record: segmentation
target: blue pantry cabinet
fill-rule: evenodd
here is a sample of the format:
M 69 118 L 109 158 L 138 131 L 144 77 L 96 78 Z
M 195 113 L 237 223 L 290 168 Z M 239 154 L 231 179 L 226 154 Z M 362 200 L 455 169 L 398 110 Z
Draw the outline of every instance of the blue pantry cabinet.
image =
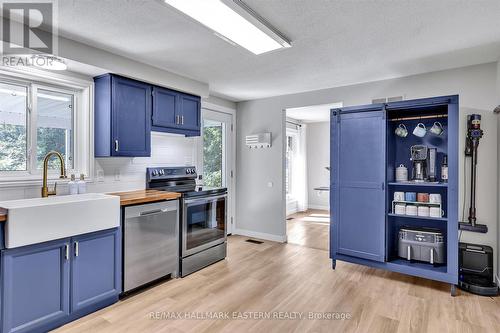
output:
M 1 250 L 2 296 L 1 301 L 2 333 L 13 332 L 45 332 L 117 301 L 120 292 L 121 278 L 120 234 L 117 228 L 85 235 L 12 249 Z
M 457 95 L 342 108 L 331 110 L 331 171 L 330 184 L 331 188 L 330 205 L 331 214 L 330 235 L 330 258 L 335 269 L 337 260 L 349 262 L 449 283 L 453 295 L 458 281 L 458 121 L 459 113 Z M 421 227 L 438 229 L 444 235 L 446 246 L 446 265 L 437 265 L 416 261 L 409 261 L 398 257 L 398 232 L 401 227 Z M 401 164 L 406 165 L 411 178 L 410 146 L 423 145 L 437 149 L 438 180 L 440 177 L 440 168 L 444 155 L 448 156 L 449 179 L 447 183 L 396 183 L 395 178 L 395 168 Z M 392 198 L 396 191 L 411 192 L 440 193 L 443 201 L 442 207 L 445 212 L 444 216 L 439 218 L 399 215 L 392 214 Z M 412 130 L 419 123 L 423 123 L 429 129 L 435 121 L 440 121 L 446 131 L 440 136 L 429 134 L 422 138 L 413 135 Z M 394 132 L 399 123 L 404 123 L 409 131 L 407 138 L 399 138 Z
M 151 86 L 145 83 L 115 75 L 106 74 L 95 78 L 95 115 L 94 119 L 95 127 L 95 157 L 102 157 L 120 156 L 127 157 L 139 157 L 150 156 L 151 152 L 151 107 L 152 99 Z

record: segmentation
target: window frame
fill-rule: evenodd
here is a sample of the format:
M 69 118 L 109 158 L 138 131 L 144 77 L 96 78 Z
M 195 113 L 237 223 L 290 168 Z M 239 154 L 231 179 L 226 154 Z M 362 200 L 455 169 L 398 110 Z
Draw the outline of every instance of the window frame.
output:
M 65 169 L 68 175 L 76 172 L 85 174 L 87 180 L 91 181 L 94 167 L 93 146 L 93 105 L 91 101 L 93 94 L 93 81 L 34 69 L 26 70 L 22 69 L 2 69 L 0 71 L 0 82 L 28 87 L 27 96 L 27 112 L 26 116 L 27 126 L 27 170 L 19 171 L 0 171 L 0 187 L 4 187 L 24 185 L 36 185 L 41 184 L 42 170 L 37 168 L 37 120 L 36 95 L 39 90 L 45 90 L 73 95 L 73 169 Z M 49 180 L 57 180 L 62 183 L 68 180 L 59 180 L 59 169 L 49 171 L 48 176 Z

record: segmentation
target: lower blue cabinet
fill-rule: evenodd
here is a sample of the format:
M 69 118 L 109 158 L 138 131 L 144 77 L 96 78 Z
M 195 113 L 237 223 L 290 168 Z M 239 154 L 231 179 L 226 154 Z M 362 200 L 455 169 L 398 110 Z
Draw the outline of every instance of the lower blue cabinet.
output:
M 118 228 L 86 235 L 1 251 L 2 288 L 1 293 L 2 333 L 45 332 L 117 301 L 119 296 L 121 283 L 120 254 L 120 234 Z
M 107 232 L 102 232 L 74 237 L 72 240 L 72 250 L 71 270 L 72 274 L 71 281 L 71 311 L 74 312 L 91 308 L 97 305 L 101 302 L 120 293 L 121 277 L 120 241 L 119 233 L 112 230 Z
M 69 300 L 69 290 L 70 270 L 69 257 L 65 257 L 69 250 L 69 239 L 56 241 L 2 251 L 2 272 L 3 276 L 2 287 L 3 294 L 2 311 L 2 332 L 21 332 L 44 331 L 51 327 L 51 323 L 61 320 L 68 316 L 70 311 Z

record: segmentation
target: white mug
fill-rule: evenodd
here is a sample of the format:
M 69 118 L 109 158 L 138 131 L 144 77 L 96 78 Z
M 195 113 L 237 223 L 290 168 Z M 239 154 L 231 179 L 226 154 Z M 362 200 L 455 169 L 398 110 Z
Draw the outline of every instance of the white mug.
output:
M 428 206 L 419 206 L 418 209 L 418 216 L 427 217 L 430 215 L 430 210 Z
M 408 135 L 408 131 L 405 125 L 401 123 L 395 130 L 395 134 L 398 136 L 403 138 L 407 136 Z
M 429 211 L 429 215 L 430 217 L 434 217 L 441 218 L 443 215 L 444 217 L 444 211 L 443 211 L 438 207 L 431 207 Z
M 418 137 L 424 137 L 426 134 L 427 130 L 424 124 L 419 122 L 413 131 L 413 134 Z
M 394 201 L 405 201 L 405 193 L 403 192 L 394 192 Z
M 444 131 L 444 129 L 441 123 L 439 122 L 434 122 L 434 123 L 430 130 L 429 131 L 434 134 L 437 135 L 441 135 Z
M 441 199 L 441 194 L 437 194 L 433 193 L 435 194 L 430 194 L 429 197 L 429 203 L 436 204 L 440 204 L 442 202 Z
M 418 214 L 417 206 L 413 205 L 407 205 L 406 208 L 406 215 L 413 216 L 417 216 Z
M 406 205 L 404 204 L 396 204 L 395 207 L 394 213 L 398 215 L 405 215 L 406 209 Z

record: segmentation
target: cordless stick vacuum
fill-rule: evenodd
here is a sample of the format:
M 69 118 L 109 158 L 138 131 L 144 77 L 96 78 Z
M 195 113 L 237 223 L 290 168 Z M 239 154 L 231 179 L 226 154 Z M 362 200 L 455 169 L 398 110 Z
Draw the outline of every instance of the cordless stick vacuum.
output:
M 465 156 L 471 156 L 471 183 L 470 202 L 468 222 L 460 222 L 460 230 L 476 231 L 474 232 L 486 233 L 488 230 L 487 225 L 477 224 L 476 209 L 476 183 L 477 171 L 478 149 L 479 142 L 484 133 L 481 127 L 481 116 L 477 114 L 468 115 L 467 122 L 467 133 L 465 149 Z

